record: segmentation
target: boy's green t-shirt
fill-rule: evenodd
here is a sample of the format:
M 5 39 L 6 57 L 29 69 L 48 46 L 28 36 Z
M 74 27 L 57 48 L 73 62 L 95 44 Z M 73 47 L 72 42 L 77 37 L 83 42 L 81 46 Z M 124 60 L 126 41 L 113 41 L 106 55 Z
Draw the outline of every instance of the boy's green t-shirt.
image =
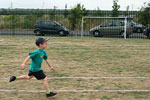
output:
M 29 53 L 29 55 L 32 60 L 31 64 L 30 65 L 29 70 L 33 72 L 36 72 L 41 70 L 41 65 L 43 61 L 44 58 L 45 60 L 49 58 L 48 57 L 46 51 L 42 49 L 37 49 L 33 52 Z

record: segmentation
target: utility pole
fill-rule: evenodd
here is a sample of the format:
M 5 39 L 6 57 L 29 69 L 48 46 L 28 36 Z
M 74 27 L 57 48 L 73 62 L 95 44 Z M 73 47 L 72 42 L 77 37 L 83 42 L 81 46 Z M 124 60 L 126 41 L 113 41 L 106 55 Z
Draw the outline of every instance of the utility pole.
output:
M 43 0 L 42 6 L 42 10 L 43 8 L 44 10 L 45 0 Z
M 10 8 L 11 9 L 13 9 L 13 3 L 11 1 Z

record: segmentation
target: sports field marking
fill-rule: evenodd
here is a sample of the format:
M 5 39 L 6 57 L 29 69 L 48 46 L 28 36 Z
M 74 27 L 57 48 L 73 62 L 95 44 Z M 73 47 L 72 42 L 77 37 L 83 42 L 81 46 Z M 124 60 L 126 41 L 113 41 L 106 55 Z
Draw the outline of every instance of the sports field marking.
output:
M 150 77 L 48 77 L 48 79 L 149 79 Z
M 150 79 L 150 77 L 48 77 L 48 79 Z M 0 78 L 2 80 L 8 80 L 10 78 Z M 34 78 L 33 78 L 31 79 L 36 79 Z
M 141 52 L 150 52 L 150 50 L 144 50 L 140 49 L 142 50 L 102 50 L 99 52 L 103 51 L 107 52 L 105 51 L 114 51 L 127 52 L 137 52 L 135 51 L 139 52 L 143 51 Z M 86 51 L 91 52 L 95 52 L 99 50 L 74 50 L 76 49 L 72 50 L 71 49 L 69 50 L 62 50 L 65 51 L 71 51 L 76 52 L 74 51 L 78 52 L 82 52 Z M 8 50 L 11 51 L 16 52 L 20 52 L 20 50 Z M 22 50 L 21 52 L 25 51 L 26 50 Z M 55 50 L 49 50 L 52 51 L 57 51 Z M 9 51 L 7 50 L 2 50 L 5 51 Z M 73 49 L 73 48 L 72 47 L 72 49 Z
M 132 92 L 150 92 L 150 90 L 53 90 L 51 91 L 58 92 L 74 92 L 78 93 L 81 92 L 107 92 L 111 93 L 116 92 L 125 92 L 123 93 Z M 0 89 L 0 92 L 17 92 L 30 93 L 42 93 L 46 91 L 44 90 L 10 90 Z
M 4 41 L 5 40 L 0 40 L 0 42 Z

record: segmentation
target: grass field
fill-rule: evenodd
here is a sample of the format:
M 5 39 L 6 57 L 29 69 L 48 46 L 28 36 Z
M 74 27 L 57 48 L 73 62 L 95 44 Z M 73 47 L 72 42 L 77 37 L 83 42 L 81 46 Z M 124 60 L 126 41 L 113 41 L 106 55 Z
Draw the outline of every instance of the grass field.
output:
M 49 60 L 55 68 L 56 72 L 52 72 L 46 64 L 44 61 L 42 68 L 48 77 L 150 77 L 150 40 L 144 39 L 128 39 L 102 38 L 90 38 L 56 37 L 52 37 L 48 44 L 47 50 L 46 50 L 49 57 Z M 23 69 L 19 67 L 24 60 L 28 53 L 33 51 L 37 48 L 34 43 L 37 37 L 33 36 L 0 36 L 0 40 L 4 39 L 0 44 L 0 72 L 1 78 L 0 85 L 0 89 L 7 90 L 43 90 L 43 81 L 31 80 L 16 81 L 12 83 L 8 82 L 10 75 L 17 75 L 28 74 L 28 70 L 29 62 L 27 68 Z M 148 79 L 113 79 L 108 79 L 49 79 L 49 88 L 53 90 L 150 90 L 150 80 Z M 114 93 L 104 92 L 81 92 L 83 93 L 75 92 L 61 92 L 56 96 L 48 99 L 53 100 L 150 100 L 150 92 L 118 92 Z M 0 92 L 0 100 L 47 100 L 44 93 L 37 93 L 15 92 Z

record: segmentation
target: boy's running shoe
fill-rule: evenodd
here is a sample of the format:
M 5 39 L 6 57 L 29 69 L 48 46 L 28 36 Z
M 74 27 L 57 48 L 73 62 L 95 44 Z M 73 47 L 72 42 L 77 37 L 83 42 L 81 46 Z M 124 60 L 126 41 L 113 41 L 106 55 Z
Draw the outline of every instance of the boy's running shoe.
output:
M 46 97 L 51 97 L 56 95 L 57 93 L 50 92 L 49 94 L 46 94 Z
M 16 76 L 11 76 L 9 82 L 15 81 L 16 80 Z

